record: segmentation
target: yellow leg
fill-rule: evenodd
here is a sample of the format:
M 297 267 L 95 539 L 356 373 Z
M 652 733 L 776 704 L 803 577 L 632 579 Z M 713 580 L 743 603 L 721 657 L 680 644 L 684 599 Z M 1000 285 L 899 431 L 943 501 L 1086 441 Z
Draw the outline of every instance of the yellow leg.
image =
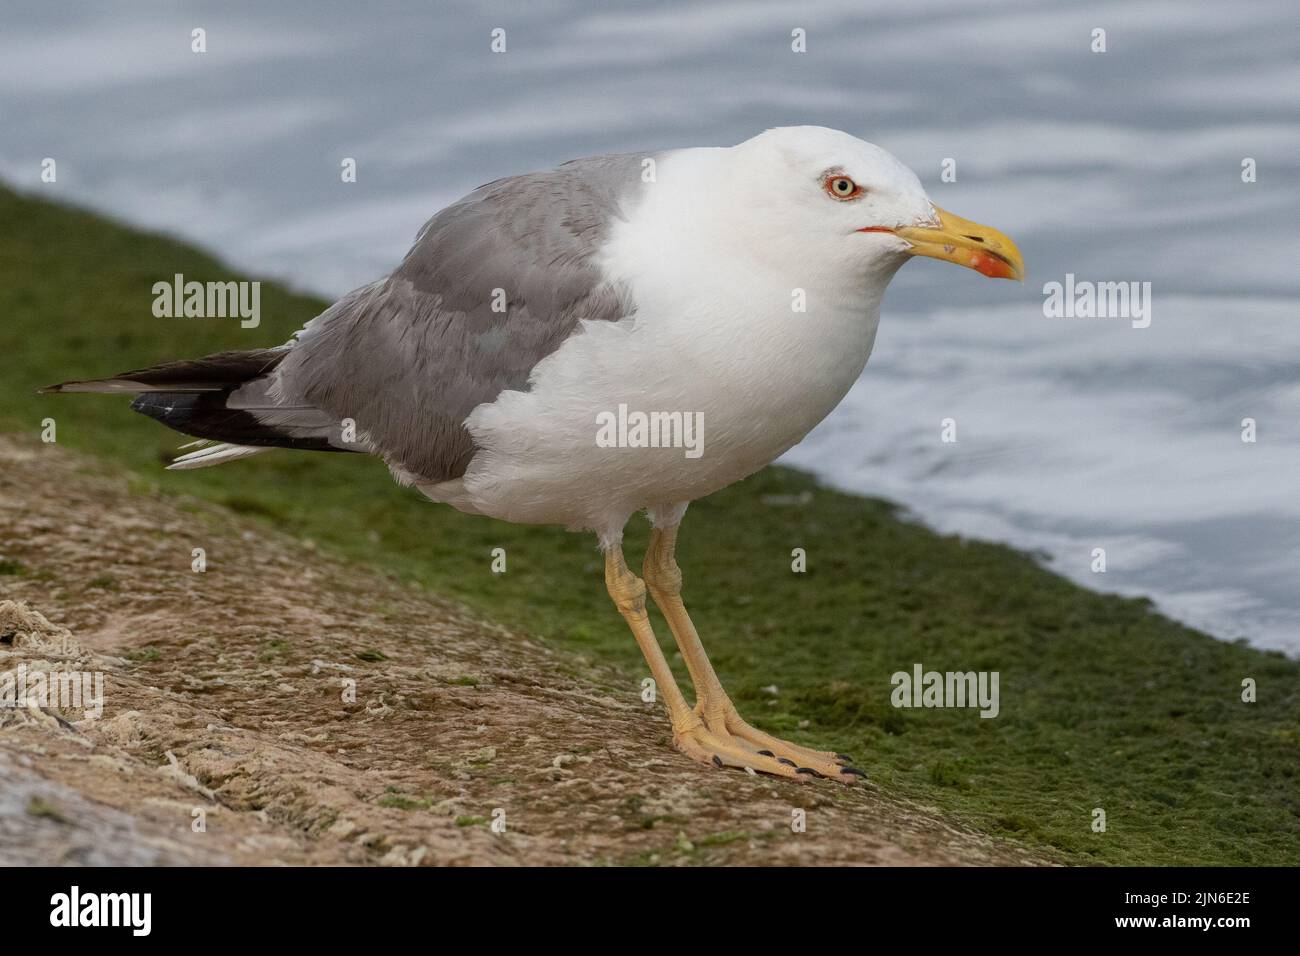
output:
M 781 765 L 812 776 L 826 776 L 850 782 L 862 775 L 860 771 L 845 766 L 848 758 L 832 752 L 821 752 L 776 738 L 749 725 L 740 715 L 722 686 L 705 652 L 697 632 L 680 597 L 682 577 L 674 558 L 677 527 L 653 529 L 644 564 L 645 580 L 652 596 L 668 622 L 683 656 L 696 690 L 697 702 L 694 713 L 710 731 L 761 757 L 774 759 Z
M 619 545 L 606 552 L 605 578 L 608 591 L 614 603 L 627 622 L 648 664 L 659 691 L 663 695 L 672 725 L 675 744 L 688 755 L 700 761 L 720 767 L 731 766 L 792 778 L 798 776 L 795 769 L 773 757 L 761 755 L 750 747 L 724 733 L 715 733 L 687 703 L 678 687 L 652 629 L 646 610 L 644 582 L 629 569 Z

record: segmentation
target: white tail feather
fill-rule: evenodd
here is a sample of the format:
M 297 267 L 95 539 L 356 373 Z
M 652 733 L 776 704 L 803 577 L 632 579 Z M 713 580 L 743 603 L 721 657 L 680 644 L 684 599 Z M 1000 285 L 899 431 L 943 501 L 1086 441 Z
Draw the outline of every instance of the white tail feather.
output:
M 265 447 L 244 446 L 226 443 L 218 443 L 201 440 L 180 447 L 185 448 L 204 446 L 175 459 L 166 470 L 186 470 L 212 466 L 262 453 L 273 449 Z

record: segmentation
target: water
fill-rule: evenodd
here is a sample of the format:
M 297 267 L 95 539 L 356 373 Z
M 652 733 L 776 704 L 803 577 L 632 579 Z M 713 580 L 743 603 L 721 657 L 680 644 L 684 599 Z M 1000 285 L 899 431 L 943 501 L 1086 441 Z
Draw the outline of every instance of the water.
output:
M 239 268 L 337 294 L 390 270 L 430 213 L 486 180 L 591 153 L 737 142 L 768 126 L 809 123 L 839 127 L 885 146 L 918 171 L 936 203 L 1014 235 L 1031 270 L 1023 288 L 925 260 L 907 265 L 889 291 L 875 354 L 855 391 L 786 461 L 815 470 L 836 486 L 900 500 L 932 527 L 1039 549 L 1054 568 L 1094 588 L 1152 596 L 1165 612 L 1221 636 L 1300 654 L 1300 268 L 1300 36 L 1293 2 L 1181 3 L 917 2 L 572 4 L 294 3 L 173 3 L 153 8 L 4 2 L 0 54 L 0 176 L 22 188 L 92 206 L 208 245 Z M 1137 330 L 1125 319 L 1047 319 L 1042 312 L 1042 285 L 1072 272 L 1080 279 L 1152 282 L 1152 326 Z M 58 160 L 58 183 L 39 183 L 41 158 Z M 340 183 L 341 158 L 358 160 L 358 183 Z M 207 29 L 208 53 L 189 52 L 192 28 Z M 488 52 L 492 28 L 506 29 L 506 54 Z M 807 53 L 790 52 L 793 28 L 807 30 Z M 1242 158 L 1257 160 L 1258 182 L 1242 183 Z M 957 182 L 940 182 L 942 159 L 957 160 Z M 1107 53 L 1089 50 L 1095 27 L 1106 29 Z M 1241 442 L 1241 420 L 1257 421 L 1258 441 Z M 957 443 L 940 441 L 942 419 L 955 419 Z M 1106 549 L 1107 572 L 1092 571 L 1094 548 Z

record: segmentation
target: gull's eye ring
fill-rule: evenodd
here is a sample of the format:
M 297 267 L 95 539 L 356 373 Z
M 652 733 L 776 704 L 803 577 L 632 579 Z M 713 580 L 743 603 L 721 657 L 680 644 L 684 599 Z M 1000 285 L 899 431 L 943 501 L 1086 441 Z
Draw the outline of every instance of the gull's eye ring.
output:
M 825 191 L 833 198 L 840 200 L 849 200 L 854 199 L 861 195 L 865 190 L 849 177 L 842 175 L 830 175 L 824 181 Z

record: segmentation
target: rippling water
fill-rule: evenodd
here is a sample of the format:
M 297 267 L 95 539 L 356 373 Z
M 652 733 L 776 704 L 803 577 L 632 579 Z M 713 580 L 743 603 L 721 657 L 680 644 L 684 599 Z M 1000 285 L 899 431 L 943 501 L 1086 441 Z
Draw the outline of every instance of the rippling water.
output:
M 1300 653 L 1300 40 L 1294 1 L 1229 3 L 865 2 L 407 4 L 179 2 L 153 8 L 4 2 L 0 52 L 0 176 L 22 188 L 82 203 L 207 244 L 239 267 L 336 294 L 390 270 L 431 212 L 486 180 L 591 153 L 737 142 L 768 126 L 809 123 L 839 127 L 886 147 L 916 169 L 937 203 L 1014 235 L 1026 256 L 1031 278 L 1022 288 L 925 260 L 907 265 L 889 292 L 875 353 L 861 382 L 827 422 L 786 458 L 845 488 L 897 499 L 934 527 L 1039 549 L 1058 570 L 1092 587 L 1153 596 L 1165 611 L 1220 636 Z M 1081 279 L 1151 281 L 1152 323 L 1142 330 L 1123 319 L 1046 319 L 1041 286 L 1069 273 Z M 358 183 L 340 184 L 341 157 L 358 159 Z M 39 162 L 57 158 L 58 184 L 39 184 Z M 207 30 L 208 53 L 190 53 L 192 28 Z M 489 32 L 505 28 L 507 53 L 489 53 Z M 1242 158 L 1257 160 L 1258 182 L 1242 183 Z M 807 53 L 790 51 L 793 28 L 807 30 Z M 1256 419 L 1258 441 L 1241 442 L 1241 420 Z M 939 181 L 943 159 L 956 159 L 957 182 Z M 957 443 L 939 440 L 944 418 L 956 420 Z M 1093 28 L 1106 30 L 1107 53 L 1091 52 Z M 1107 549 L 1106 573 L 1090 570 L 1096 547 Z

